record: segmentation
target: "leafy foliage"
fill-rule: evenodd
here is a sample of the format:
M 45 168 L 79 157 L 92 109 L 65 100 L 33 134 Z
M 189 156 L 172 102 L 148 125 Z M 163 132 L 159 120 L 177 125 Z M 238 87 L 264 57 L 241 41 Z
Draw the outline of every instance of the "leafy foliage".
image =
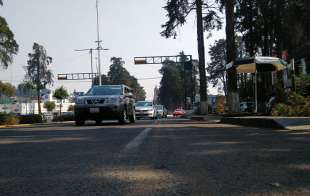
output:
M 194 75 L 197 74 L 195 67 L 191 67 L 191 69 L 186 69 L 187 64 L 182 62 L 188 62 L 189 60 L 184 52 L 180 52 L 179 62 L 177 63 L 167 60 L 164 62 L 162 67 L 159 72 L 161 73 L 162 77 L 160 84 L 159 93 L 159 102 L 164 105 L 170 110 L 173 110 L 177 107 L 184 105 L 185 97 L 190 97 L 194 94 L 195 88 L 197 85 L 195 80 L 193 80 Z
M 0 97 L 4 95 L 4 96 L 11 97 L 15 95 L 16 93 L 16 88 L 12 85 L 8 83 L 4 83 L 0 81 Z
M 29 53 L 28 55 L 29 59 L 27 62 L 28 66 L 26 66 L 26 81 L 33 85 L 34 86 L 36 86 L 38 100 L 38 104 L 39 114 L 41 114 L 41 101 L 40 90 L 45 88 L 47 84 L 48 85 L 51 85 L 53 82 L 53 76 L 52 72 L 48 67 L 52 62 L 52 58 L 48 56 L 47 56 L 45 48 L 37 43 L 34 43 L 33 48 L 33 53 Z
M 75 106 L 71 105 L 68 107 L 68 111 L 74 111 L 74 107 Z
M 188 15 L 194 10 L 196 11 L 197 29 L 197 41 L 199 61 L 199 65 L 200 85 L 199 84 L 200 92 L 200 114 L 207 114 L 207 86 L 205 66 L 205 58 L 204 35 L 204 31 L 208 31 L 210 34 L 210 31 L 216 28 L 218 29 L 221 28 L 222 24 L 221 20 L 218 14 L 219 7 L 212 1 L 204 0 L 167 0 L 167 4 L 164 8 L 167 12 L 168 19 L 166 23 L 162 25 L 163 30 L 161 33 L 161 35 L 167 38 L 172 37 L 176 38 L 177 34 L 176 29 L 186 23 Z
M 23 115 L 19 116 L 20 124 L 29 124 L 40 123 L 44 122 L 43 116 L 41 115 L 35 114 L 32 114 L 28 115 Z
M 215 112 L 218 114 L 224 114 L 225 110 L 225 96 L 218 96 L 216 100 L 216 107 L 215 111 L 216 110 Z
M 54 97 L 59 100 L 61 101 L 60 106 L 60 116 L 62 112 L 62 100 L 68 98 L 69 96 L 69 95 L 66 89 L 62 86 L 59 88 L 57 88 L 54 92 L 53 97 Z
M 55 109 L 56 105 L 54 101 L 49 101 L 45 102 L 43 107 L 47 109 L 47 111 L 51 112 L 52 111 Z
M 146 98 L 146 94 L 143 88 L 138 82 L 138 80 L 127 71 L 125 67 L 124 68 L 125 62 L 119 57 L 112 57 L 111 59 L 112 65 L 111 63 L 109 71 L 107 75 L 102 75 L 102 84 L 116 84 L 114 85 L 124 84 L 128 86 L 133 89 L 133 93 L 136 97 L 136 100 L 143 100 Z M 98 77 L 94 79 L 94 84 L 97 85 L 99 84 Z
M 6 68 L 13 62 L 13 56 L 17 54 L 19 46 L 14 38 L 14 34 L 13 33 L 10 29 L 5 19 L 6 18 L 4 18 L 0 16 L 0 66 Z M 0 2 L 1 5 L 3 3 L 1 2 Z
M 35 85 L 37 89 L 39 89 L 40 90 L 53 83 L 53 76 L 52 72 L 48 67 L 52 62 L 52 58 L 48 56 L 47 56 L 45 48 L 41 45 L 34 43 L 33 48 L 33 53 L 29 53 L 28 55 L 29 59 L 27 63 L 29 65 L 27 66 L 26 67 L 26 81 L 30 82 L 30 84 Z
M 56 89 L 55 90 L 53 96 L 54 97 L 59 100 L 61 100 L 65 99 L 69 97 L 68 91 L 62 86 Z
M 170 61 L 166 61 L 163 65 L 159 72 L 162 74 L 162 78 L 160 84 L 159 93 L 159 97 L 160 103 L 166 106 L 168 110 L 172 110 L 182 105 L 184 98 L 184 94 L 182 78 L 181 69 L 177 63 Z
M 310 96 L 310 75 L 301 75 L 297 77 L 296 78 L 296 92 L 306 97 L 306 96 Z
M 19 120 L 17 116 L 16 118 L 16 116 L 12 114 L 0 113 L 0 125 L 14 125 L 19 124 Z
M 35 96 L 36 92 L 36 87 L 32 84 L 29 82 L 24 82 L 20 84 L 19 84 L 17 88 L 17 95 L 21 97 L 31 97 Z
M 247 50 L 251 56 L 258 52 L 258 47 L 263 48 L 263 55 L 269 55 L 273 54 L 280 55 L 283 50 L 288 49 L 292 54 L 298 49 L 309 43 L 309 39 L 310 25 L 310 13 L 309 8 L 310 4 L 308 0 L 298 0 L 294 1 L 284 0 L 265 0 L 267 1 L 255 0 L 251 1 L 245 0 L 238 0 L 236 3 L 236 30 L 242 34 Z
M 226 83 L 225 69 L 226 61 L 225 62 L 226 56 L 226 43 L 225 39 L 221 39 L 216 41 L 215 41 L 214 45 L 211 46 L 209 52 L 211 62 L 208 64 L 207 71 L 209 75 L 208 80 L 213 86 L 214 87 L 223 84 L 224 88 L 223 87 L 225 95 L 227 94 Z
M 287 102 L 281 103 L 276 104 L 272 111 L 272 115 L 275 116 L 310 116 L 310 97 L 306 98 L 296 93 L 289 93 Z
M 164 29 L 161 33 L 161 35 L 167 38 L 172 37 L 176 38 L 177 34 L 177 30 L 176 32 L 177 27 L 184 25 L 187 21 L 187 18 L 190 13 L 196 9 L 196 1 L 184 0 L 167 0 L 167 4 L 164 8 L 167 12 L 168 21 L 164 24 L 162 26 L 163 30 Z M 210 31 L 214 29 L 220 29 L 222 26 L 222 22 L 220 17 L 218 13 L 219 7 L 218 7 L 214 4 L 210 3 L 210 1 L 202 1 L 204 6 L 203 7 L 203 11 L 204 15 L 202 19 L 203 19 L 203 26 L 205 31 Z

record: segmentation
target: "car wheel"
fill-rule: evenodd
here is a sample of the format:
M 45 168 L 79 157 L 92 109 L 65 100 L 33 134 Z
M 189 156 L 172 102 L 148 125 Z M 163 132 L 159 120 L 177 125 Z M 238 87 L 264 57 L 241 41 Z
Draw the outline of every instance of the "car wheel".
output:
M 127 113 L 125 109 L 124 109 L 120 117 L 119 118 L 119 123 L 121 124 L 125 124 L 127 121 Z
M 81 119 L 75 119 L 75 125 L 78 126 L 83 126 L 85 124 L 85 120 Z

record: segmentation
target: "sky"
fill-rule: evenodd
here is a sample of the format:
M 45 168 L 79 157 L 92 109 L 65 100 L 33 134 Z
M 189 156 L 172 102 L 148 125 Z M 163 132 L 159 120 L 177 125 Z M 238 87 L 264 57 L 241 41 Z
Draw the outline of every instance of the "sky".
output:
M 0 15 L 5 17 L 19 45 L 19 53 L 15 57 L 13 63 L 7 70 L 0 68 L 0 80 L 8 82 L 17 85 L 23 81 L 25 73 L 24 67 L 27 65 L 28 53 L 32 53 L 32 46 L 35 41 L 44 46 L 47 51 L 47 54 L 53 58 L 53 62 L 50 67 L 55 75 L 62 73 L 69 73 L 90 72 L 90 57 L 88 52 L 76 52 L 75 49 L 96 48 L 96 0 L 29 0 L 25 1 L 17 0 L 4 0 L 4 6 L 0 8 Z M 102 73 L 106 74 L 109 68 L 111 57 L 121 57 L 125 62 L 125 68 L 138 79 L 160 77 L 159 70 L 162 65 L 134 65 L 133 60 L 135 56 L 147 56 L 176 55 L 181 51 L 193 55 L 194 59 L 198 59 L 195 14 L 190 15 L 187 23 L 178 29 L 179 36 L 175 39 L 171 38 L 167 39 L 160 35 L 161 30 L 161 25 L 167 21 L 166 13 L 163 8 L 168 0 L 132 0 L 128 1 L 120 0 L 99 0 L 99 14 L 100 36 L 102 42 L 102 46 L 110 50 L 101 52 L 101 65 Z M 63 86 L 71 92 L 75 91 L 87 91 L 91 85 L 91 81 L 58 81 L 55 76 L 52 89 Z M 159 86 L 160 79 L 153 79 L 151 80 L 139 80 L 140 84 L 143 86 L 147 93 L 147 99 L 153 99 L 153 90 L 155 86 Z M 206 58 L 209 59 L 207 52 L 210 45 L 217 39 L 225 37 L 224 30 L 214 31 L 212 37 L 207 39 L 207 35 L 205 35 Z M 209 89 L 215 93 L 215 90 Z

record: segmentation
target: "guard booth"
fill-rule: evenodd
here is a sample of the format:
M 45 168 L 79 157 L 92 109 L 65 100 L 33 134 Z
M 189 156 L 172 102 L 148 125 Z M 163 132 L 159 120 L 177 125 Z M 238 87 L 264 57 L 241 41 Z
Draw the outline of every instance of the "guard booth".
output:
M 253 107 L 249 112 L 262 113 L 266 113 L 266 106 L 270 98 L 275 92 L 275 84 L 281 82 L 283 89 L 293 85 L 292 77 L 290 76 L 287 63 L 280 59 L 275 57 L 252 57 L 254 58 L 238 59 L 234 62 L 227 65 L 226 70 L 230 69 L 235 68 L 238 76 L 238 90 L 240 103 L 251 103 Z

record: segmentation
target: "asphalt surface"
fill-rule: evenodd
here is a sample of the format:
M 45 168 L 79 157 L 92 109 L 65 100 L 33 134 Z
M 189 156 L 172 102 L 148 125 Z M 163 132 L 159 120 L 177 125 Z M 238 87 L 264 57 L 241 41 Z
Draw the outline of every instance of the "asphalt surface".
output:
M 139 121 L 135 124 L 125 125 L 119 125 L 115 123 L 106 123 L 100 126 L 90 124 L 82 127 L 75 127 L 72 123 L 36 127 L 0 129 L 0 196 L 37 196 L 41 195 L 56 196 L 68 196 L 119 195 L 134 196 L 145 195 L 149 196 L 158 195 L 284 195 L 310 195 L 310 131 L 284 131 L 242 127 L 230 125 L 174 119 L 154 121 Z

